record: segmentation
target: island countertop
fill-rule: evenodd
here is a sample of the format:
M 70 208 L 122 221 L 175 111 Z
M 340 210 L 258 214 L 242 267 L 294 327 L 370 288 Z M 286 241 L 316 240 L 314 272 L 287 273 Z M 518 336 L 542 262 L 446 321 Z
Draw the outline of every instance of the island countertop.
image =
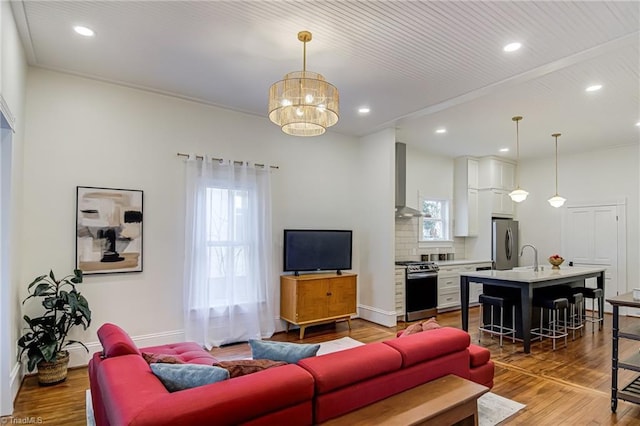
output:
M 532 269 L 492 270 L 461 272 L 459 276 L 465 276 L 471 278 L 479 278 L 492 279 L 516 282 L 526 282 L 530 283 L 560 279 L 588 275 L 592 274 L 597 275 L 606 269 L 605 267 L 564 267 L 560 269 L 555 269 L 545 266 L 543 271 L 535 271 Z
M 541 271 L 534 271 L 530 268 L 506 270 L 492 270 L 461 272 L 460 277 L 462 330 L 468 331 L 469 317 L 469 283 L 483 284 L 483 292 L 492 291 L 493 288 L 514 288 L 519 295 L 519 305 L 515 308 L 521 312 L 519 316 L 521 327 L 515 326 L 521 331 L 524 352 L 530 354 L 532 313 L 534 290 L 560 285 L 567 285 L 573 287 L 584 287 L 586 278 L 596 278 L 597 287 L 605 294 L 605 267 L 566 267 L 559 269 L 546 268 Z M 601 304 L 599 311 L 602 315 L 604 308 Z

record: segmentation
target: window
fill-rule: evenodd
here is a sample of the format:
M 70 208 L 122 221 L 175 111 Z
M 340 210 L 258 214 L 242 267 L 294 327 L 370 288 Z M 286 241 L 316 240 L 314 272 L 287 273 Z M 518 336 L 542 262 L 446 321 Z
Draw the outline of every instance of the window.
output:
M 274 303 L 276 290 L 272 267 L 273 246 L 272 242 L 270 172 L 270 167 L 255 167 L 246 163 L 240 164 L 228 160 L 218 161 L 200 160 L 191 155 L 185 163 L 186 170 L 185 189 L 186 212 L 185 221 L 185 295 L 184 300 L 185 322 L 185 339 L 194 340 L 208 348 L 272 335 L 275 329 Z
M 420 235 L 421 236 L 420 241 L 449 241 L 450 239 L 449 200 L 424 199 L 421 203 L 423 216 L 421 222 L 422 227 Z
M 250 191 L 243 189 L 234 189 L 214 187 L 206 187 L 206 217 L 205 230 L 209 270 L 208 277 L 211 288 L 210 295 L 210 302 L 212 306 L 218 306 L 230 303 L 244 303 L 252 300 L 253 293 L 248 282 L 247 266 L 250 261 L 248 257 L 251 252 L 250 241 L 246 234 L 250 227 L 248 223 L 248 205 L 250 201 Z M 234 285 L 234 301 L 228 300 L 229 292 L 226 285 Z

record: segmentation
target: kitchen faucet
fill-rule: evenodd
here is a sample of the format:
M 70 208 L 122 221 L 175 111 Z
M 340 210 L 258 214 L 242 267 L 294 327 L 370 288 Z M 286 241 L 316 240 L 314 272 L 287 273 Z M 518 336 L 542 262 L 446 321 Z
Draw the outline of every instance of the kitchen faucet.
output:
M 534 253 L 534 266 L 533 268 L 534 272 L 540 271 L 539 270 L 538 256 L 538 252 L 537 250 L 533 245 L 529 244 L 524 244 L 521 249 L 520 256 L 522 256 L 524 251 L 525 247 L 529 247 L 533 249 Z

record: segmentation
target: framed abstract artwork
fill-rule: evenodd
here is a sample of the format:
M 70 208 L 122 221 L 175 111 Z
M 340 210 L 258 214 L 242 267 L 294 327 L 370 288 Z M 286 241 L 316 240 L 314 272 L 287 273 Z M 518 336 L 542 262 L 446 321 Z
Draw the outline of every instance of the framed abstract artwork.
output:
M 131 272 L 141 272 L 143 268 L 142 258 L 143 240 L 143 190 L 133 190 L 77 186 L 76 200 L 76 268 L 82 270 L 84 275 L 97 274 Z

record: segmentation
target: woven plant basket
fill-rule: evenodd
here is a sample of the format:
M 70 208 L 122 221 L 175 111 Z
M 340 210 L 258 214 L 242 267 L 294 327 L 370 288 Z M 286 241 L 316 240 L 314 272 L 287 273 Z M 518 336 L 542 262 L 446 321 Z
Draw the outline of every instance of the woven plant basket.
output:
M 57 353 L 56 360 L 51 362 L 43 361 L 37 364 L 38 370 L 38 378 L 40 386 L 48 386 L 60 383 L 66 380 L 69 360 L 69 351 L 62 351 Z

